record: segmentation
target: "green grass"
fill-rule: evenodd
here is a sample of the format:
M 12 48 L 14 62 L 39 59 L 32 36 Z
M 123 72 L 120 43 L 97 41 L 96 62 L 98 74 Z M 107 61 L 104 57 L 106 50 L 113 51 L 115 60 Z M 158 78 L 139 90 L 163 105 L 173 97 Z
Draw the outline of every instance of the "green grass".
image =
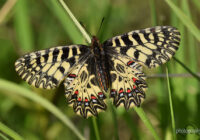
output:
M 98 127 L 97 122 L 95 117 L 92 117 L 92 121 L 94 128 L 96 139 L 96 140 L 100 140 L 100 137 Z
M 1 129 L 0 134 L 0 138 L 8 140 L 10 139 L 6 136 L 10 136 L 10 138 L 14 138 L 16 140 L 22 140 L 24 139 L 11 129 L 9 128 L 4 124 L 0 122 L 0 131 Z
M 49 1 L 44 1 L 45 3 L 52 12 L 56 17 L 59 21 L 65 31 L 69 36 L 70 38 L 73 42 L 74 43 L 84 43 L 84 41 L 82 36 L 78 30 L 73 23 L 70 17 L 66 13 L 63 8 L 60 4 L 59 1 L 51 0 Z
M 80 29 L 80 25 L 75 24 L 69 15 L 60 4 L 59 0 L 39 1 L 34 1 L 18 0 L 16 4 L 10 11 L 0 26 L 0 68 L 0 122 L 0 133 L 0 139 L 9 139 L 9 137 L 16 139 L 28 139 L 32 140 L 49 139 L 61 140 L 68 139 L 162 139 L 179 139 L 183 140 L 198 139 L 198 134 L 184 134 L 176 133 L 176 129 L 199 129 L 200 125 L 199 96 L 200 93 L 198 72 L 200 72 L 199 66 L 200 60 L 198 53 L 199 52 L 200 32 L 199 28 L 200 4 L 197 0 L 166 0 L 161 2 L 156 0 L 132 1 L 109 1 L 105 0 L 99 1 L 87 0 L 65 1 L 68 7 L 74 15 L 73 19 L 77 19 L 84 28 Z M 113 106 L 109 107 L 105 113 L 99 113 L 99 117 L 88 119 L 84 119 L 74 114 L 72 108 L 67 106 L 65 100 L 63 86 L 53 91 L 42 90 L 36 89 L 26 84 L 19 78 L 14 70 L 14 61 L 21 55 L 27 52 L 48 48 L 58 45 L 83 44 L 87 44 L 89 36 L 97 34 L 102 18 L 104 18 L 103 24 L 98 34 L 101 41 L 113 36 L 133 30 L 159 25 L 169 25 L 177 27 L 181 32 L 181 45 L 175 56 L 175 61 L 172 59 L 168 64 L 169 73 L 189 73 L 193 77 L 171 77 L 167 80 L 162 78 L 148 79 L 147 81 L 149 88 L 147 91 L 147 96 L 141 108 L 135 108 L 128 111 L 120 108 L 117 109 Z M 160 68 L 147 71 L 147 75 L 154 73 L 164 73 L 165 66 Z M 84 35 L 79 31 L 85 29 L 89 35 Z M 0 8 L 7 1 L 0 1 Z
M 166 67 L 166 71 L 167 83 L 168 91 L 169 99 L 170 111 L 171 115 L 172 129 L 173 133 L 172 131 L 173 139 L 174 140 L 178 139 L 176 137 L 176 129 L 175 125 L 174 112 L 173 108 L 172 95 L 171 91 L 169 78 L 168 74 L 168 70 Z
M 35 93 L 19 86 L 15 84 L 8 81 L 7 81 L 0 79 L 0 90 L 5 92 L 5 95 L 7 91 L 8 92 L 15 94 L 20 94 L 18 95 L 23 96 L 39 104 L 56 116 L 59 119 L 68 127 L 82 140 L 84 140 L 85 139 L 77 129 L 67 116 L 64 114 L 56 107 L 48 101 L 46 99 L 42 98 Z M 9 89 L 6 87 L 10 87 Z
M 182 11 L 170 0 L 165 0 L 170 7 L 174 12 L 176 15 L 181 21 L 188 29 L 196 38 L 199 42 L 200 40 L 200 31 L 196 25 L 194 23 L 191 18 L 190 18 Z
M 28 12 L 27 1 L 23 0 L 18 0 L 18 1 L 15 8 L 15 20 L 14 18 L 15 27 L 17 35 L 17 39 L 22 50 L 25 51 L 29 51 L 33 50 L 34 43 L 33 33 L 32 35 L 32 30 L 29 17 L 28 14 L 29 14 Z

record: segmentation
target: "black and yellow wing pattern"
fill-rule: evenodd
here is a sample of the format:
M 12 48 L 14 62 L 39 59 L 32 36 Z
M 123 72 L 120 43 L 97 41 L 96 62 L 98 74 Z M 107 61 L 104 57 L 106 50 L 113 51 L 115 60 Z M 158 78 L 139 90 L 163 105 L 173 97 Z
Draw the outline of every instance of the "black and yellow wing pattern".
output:
M 160 65 L 166 62 L 174 55 L 178 48 L 180 41 L 180 33 L 176 28 L 169 26 L 159 26 L 140 30 L 136 30 L 119 36 L 114 37 L 104 42 L 104 45 L 108 53 L 115 54 L 120 54 L 132 58 L 136 61 L 142 65 L 144 65 L 150 68 L 159 66 Z
M 113 102 L 117 107 L 122 104 L 127 109 L 131 106 L 140 106 L 141 102 L 145 97 L 145 91 L 147 87 L 145 80 L 146 79 L 144 74 L 142 71 L 142 66 L 147 66 L 145 67 L 151 68 L 156 67 L 168 61 L 174 55 L 178 48 L 180 41 L 180 32 L 176 28 L 169 26 L 158 26 L 156 27 L 139 30 L 132 31 L 125 34 L 114 37 L 108 40 L 103 43 L 106 53 L 109 57 L 111 84 L 111 92 L 109 96 L 113 98 Z
M 29 84 L 38 88 L 51 89 L 57 87 L 64 78 L 66 74 L 86 56 L 89 52 L 88 47 L 83 45 L 72 45 L 70 46 L 61 46 L 57 47 L 30 53 L 25 55 L 18 59 L 15 63 L 15 67 L 16 71 L 22 79 L 29 83 Z
M 18 59 L 15 64 L 15 68 L 20 77 L 31 85 L 39 88 L 50 89 L 57 87 L 64 80 L 65 94 L 68 102 L 73 108 L 76 113 L 86 118 L 93 115 L 96 116 L 101 111 L 106 109 L 106 105 L 105 100 L 107 96 L 105 93 L 109 91 L 107 89 L 109 86 L 110 92 L 109 97 L 113 99 L 113 103 L 116 107 L 123 106 L 127 109 L 133 106 L 140 106 L 145 97 L 145 91 L 147 88 L 146 77 L 142 70 L 144 66 L 151 68 L 156 67 L 168 61 L 174 55 L 178 48 L 180 41 L 180 33 L 176 28 L 169 26 L 156 26 L 156 27 L 139 30 L 137 30 L 121 35 L 109 39 L 102 44 L 100 44 L 96 37 L 92 37 L 92 43 L 90 46 L 80 45 L 61 46 L 27 54 Z
M 132 59 L 125 57 L 118 56 L 118 57 L 113 56 L 109 62 L 110 66 L 110 70 L 111 86 L 110 96 L 113 100 L 113 104 L 117 107 L 121 105 L 124 105 L 125 109 L 129 109 L 132 106 L 137 106 L 139 107 L 142 101 L 145 97 L 145 91 L 147 87 L 147 85 L 145 81 L 146 78 L 143 72 L 142 73 L 142 69 L 141 65 L 140 65 Z
M 104 93 L 98 84 L 95 67 L 94 63 L 95 63 L 94 59 L 92 56 L 88 56 L 88 58 L 83 62 L 77 65 L 75 69 L 69 73 L 64 82 L 65 90 L 65 95 L 68 100 L 68 102 L 73 108 L 76 113 L 81 115 L 85 118 L 92 115 L 97 115 L 99 111 L 107 109 L 104 100 L 106 97 Z

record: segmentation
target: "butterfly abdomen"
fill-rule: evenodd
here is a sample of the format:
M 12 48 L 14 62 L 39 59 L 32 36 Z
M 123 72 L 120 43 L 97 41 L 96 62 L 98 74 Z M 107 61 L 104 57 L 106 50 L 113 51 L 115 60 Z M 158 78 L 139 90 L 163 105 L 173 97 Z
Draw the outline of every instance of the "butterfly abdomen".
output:
M 108 90 L 109 86 L 109 82 L 108 78 L 109 76 L 108 67 L 106 62 L 106 58 L 104 50 L 102 47 L 102 46 L 99 42 L 99 40 L 95 37 L 93 37 L 92 42 L 92 52 L 94 56 L 95 64 L 93 65 L 96 65 L 96 75 L 99 86 L 106 92 Z

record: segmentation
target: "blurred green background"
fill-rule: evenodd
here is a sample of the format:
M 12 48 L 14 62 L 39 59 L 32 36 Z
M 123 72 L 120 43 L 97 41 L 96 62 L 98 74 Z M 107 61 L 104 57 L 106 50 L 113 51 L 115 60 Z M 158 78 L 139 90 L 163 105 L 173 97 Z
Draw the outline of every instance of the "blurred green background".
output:
M 27 83 L 21 80 L 14 70 L 14 62 L 22 55 L 29 52 L 62 45 L 79 44 L 86 44 L 85 40 L 66 13 L 58 1 L 54 0 L 0 0 L 0 123 L 0 139 L 17 139 L 40 140 L 46 139 L 53 140 L 79 139 L 76 132 L 68 127 L 68 119 L 76 128 L 85 139 L 122 139 L 126 140 L 135 139 L 139 140 L 155 139 L 153 132 L 146 127 L 134 109 L 130 109 L 128 112 L 122 108 L 115 109 L 111 106 L 104 112 L 100 113 L 97 118 L 84 119 L 74 113 L 71 107 L 68 106 L 64 95 L 64 87 L 61 85 L 58 89 L 52 90 L 47 90 L 37 89 L 28 85 Z M 199 79 L 190 76 L 191 71 L 197 74 L 200 70 L 200 19 L 200 4 L 199 0 L 133 0 L 75 0 L 65 1 L 77 19 L 91 35 L 97 35 L 102 19 L 105 19 L 98 35 L 100 40 L 103 41 L 113 36 L 134 30 L 160 25 L 170 25 L 178 28 L 181 33 L 181 45 L 175 56 L 180 61 L 189 69 L 189 71 L 183 66 L 173 59 L 165 65 L 159 68 L 146 71 L 147 75 L 155 75 L 147 80 L 149 88 L 146 94 L 146 99 L 142 105 L 143 109 L 158 135 L 158 139 L 169 139 L 198 140 L 200 135 L 200 84 Z M 174 110 L 170 110 L 169 95 L 166 78 L 160 77 L 159 73 L 165 77 L 165 67 L 168 66 L 170 75 L 170 83 L 173 107 Z M 66 124 L 58 119 L 61 115 L 54 110 L 49 104 L 45 104 L 47 100 L 52 103 L 56 109 L 64 113 Z M 170 112 L 174 112 L 175 130 L 173 132 Z M 37 100 L 36 96 L 45 100 Z M 187 133 L 183 130 L 188 130 L 192 133 Z M 16 94 L 24 92 L 25 95 Z M 47 110 L 48 106 L 50 111 Z

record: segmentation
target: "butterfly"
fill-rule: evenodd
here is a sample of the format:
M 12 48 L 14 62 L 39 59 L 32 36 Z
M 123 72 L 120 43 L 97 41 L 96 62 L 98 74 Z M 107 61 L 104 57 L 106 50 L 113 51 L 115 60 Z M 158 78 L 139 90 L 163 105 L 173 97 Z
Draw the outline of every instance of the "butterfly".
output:
M 95 35 L 92 38 L 92 42 L 89 46 L 83 45 L 78 45 L 60 46 L 26 54 L 20 58 L 15 63 L 15 68 L 20 77 L 31 85 L 38 88 L 51 89 L 58 87 L 61 82 L 64 81 L 65 93 L 68 102 L 73 108 L 76 113 L 86 118 L 89 116 L 97 116 L 99 111 L 106 110 L 105 99 L 109 96 L 116 107 L 123 106 L 127 109 L 134 106 L 140 106 L 145 97 L 145 91 L 147 88 L 146 77 L 143 71 L 143 67 L 153 68 L 165 63 L 173 56 L 178 49 L 180 42 L 180 32 L 175 27 L 167 26 L 157 26 L 155 27 L 132 31 L 112 38 L 105 41 L 101 44 Z M 109 91 L 109 95 L 105 94 Z

